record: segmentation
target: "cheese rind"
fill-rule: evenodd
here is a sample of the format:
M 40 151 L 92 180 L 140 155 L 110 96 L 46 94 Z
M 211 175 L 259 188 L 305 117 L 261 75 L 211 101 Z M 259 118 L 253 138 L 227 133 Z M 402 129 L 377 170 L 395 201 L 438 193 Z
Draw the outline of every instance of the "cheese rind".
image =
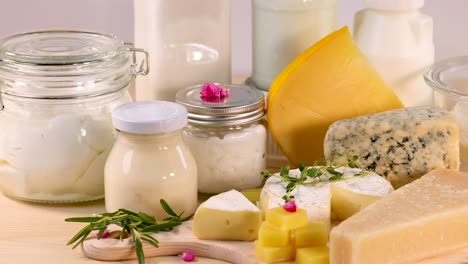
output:
M 332 230 L 330 240 L 331 264 L 411 263 L 426 258 L 463 248 L 468 246 L 468 174 L 444 169 L 437 169 L 381 199 L 343 222 Z
M 323 159 L 323 140 L 329 125 L 335 121 L 371 113 L 375 113 L 404 107 L 392 90 L 386 85 L 355 44 L 346 26 L 327 36 L 309 48 L 300 55 L 283 70 L 272 83 L 268 97 L 268 121 L 271 134 L 283 152 L 292 164 L 303 162 L 307 164 L 313 164 L 315 160 Z
M 192 230 L 195 236 L 200 239 L 213 240 L 229 240 L 252 241 L 257 238 L 259 228 L 262 222 L 262 218 L 261 211 L 239 192 L 233 190 L 212 197 L 200 205 L 194 216 Z
M 459 130 L 455 119 L 447 112 L 441 109 L 433 107 L 413 107 L 363 116 L 336 122 L 329 127 L 324 143 L 325 157 L 327 161 L 334 163 L 340 163 L 340 159 L 344 156 L 358 156 L 356 163 L 359 167 L 374 171 L 389 180 L 396 189 L 418 178 L 436 168 L 444 168 L 458 170 L 459 166 Z

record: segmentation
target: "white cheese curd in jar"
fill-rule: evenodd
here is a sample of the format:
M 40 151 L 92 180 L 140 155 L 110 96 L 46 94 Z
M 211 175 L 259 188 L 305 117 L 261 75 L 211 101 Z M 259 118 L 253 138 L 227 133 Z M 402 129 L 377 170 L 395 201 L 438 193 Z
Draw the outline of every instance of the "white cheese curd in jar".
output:
M 148 73 L 148 65 L 136 65 L 136 52 L 144 52 L 127 46 L 114 36 L 92 32 L 69 30 L 47 30 L 29 32 L 0 38 L 0 189 L 6 195 L 13 198 L 33 202 L 60 203 L 81 202 L 104 198 L 104 165 L 115 139 L 115 133 L 111 120 L 112 109 L 131 100 L 127 90 L 135 76 Z
M 266 168 L 266 146 L 267 132 L 263 123 L 259 122 L 251 125 L 233 127 L 222 131 L 195 129 L 187 129 L 183 137 L 196 159 L 198 168 L 199 176 L 198 187 L 200 192 L 205 193 L 219 193 L 234 189 L 240 190 L 258 187 L 262 182 L 261 172 Z
M 267 132 L 263 119 L 264 113 L 264 96 L 262 92 L 251 87 L 238 85 L 228 85 L 224 87 L 219 86 L 215 89 L 229 89 L 228 95 L 218 100 L 212 100 L 201 97 L 201 92 L 211 85 L 207 84 L 183 89 L 177 93 L 176 101 L 186 107 L 189 113 L 189 124 L 184 131 L 183 137 L 194 156 L 197 163 L 198 173 L 198 189 L 199 193 L 215 194 L 225 192 L 234 189 L 240 190 L 259 187 L 262 182 L 261 171 L 266 170 Z
M 114 106 L 130 100 L 127 94 L 113 102 L 104 102 L 104 107 L 95 107 L 87 106 L 89 113 L 83 112 L 83 105 L 77 108 L 58 106 L 47 109 L 36 109 L 24 104 L 15 105 L 6 100 L 5 107 L 9 110 L 0 115 L 0 123 L 2 127 L 0 135 L 0 185 L 5 193 L 10 196 L 25 200 L 48 201 L 68 201 L 87 200 L 91 197 L 102 197 L 104 192 L 103 174 L 105 161 L 114 142 L 114 131 L 109 113 Z

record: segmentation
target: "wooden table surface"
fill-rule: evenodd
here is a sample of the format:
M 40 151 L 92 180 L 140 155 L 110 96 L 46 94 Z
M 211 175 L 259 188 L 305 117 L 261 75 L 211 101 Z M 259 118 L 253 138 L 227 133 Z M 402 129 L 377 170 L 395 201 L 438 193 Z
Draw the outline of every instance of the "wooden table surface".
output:
M 120 263 L 124 264 L 133 263 L 137 263 L 136 261 L 102 262 L 89 259 L 84 256 L 80 248 L 72 250 L 71 246 L 66 246 L 67 241 L 77 232 L 83 227 L 83 224 L 75 223 L 68 223 L 64 221 L 65 218 L 79 216 L 88 216 L 93 213 L 98 213 L 105 212 L 104 204 L 104 200 L 88 203 L 69 205 L 51 205 L 27 203 L 11 199 L 0 194 L 0 264 L 27 264 L 31 263 L 40 264 L 46 264 L 111 263 Z M 445 258 L 423 261 L 424 264 L 457 264 L 468 263 L 468 252 L 462 252 Z M 185 263 L 177 257 L 148 258 L 146 263 L 151 264 L 168 264 Z M 201 258 L 196 263 L 217 264 L 226 262 Z
M 66 246 L 67 241 L 77 232 L 83 227 L 83 224 L 75 223 L 68 223 L 64 221 L 65 218 L 79 216 L 88 216 L 93 213 L 100 213 L 105 212 L 104 204 L 103 200 L 94 202 L 72 205 L 50 205 L 27 203 L 11 199 L 0 194 L 0 264 L 27 264 L 31 263 L 38 264 L 59 264 L 98 263 L 137 263 L 137 261 L 103 262 L 91 260 L 84 256 L 80 248 L 72 250 L 71 246 Z M 185 263 L 176 256 L 172 257 L 152 258 L 146 260 L 146 264 L 168 264 Z M 199 258 L 197 262 L 210 264 L 225 263 L 221 261 Z

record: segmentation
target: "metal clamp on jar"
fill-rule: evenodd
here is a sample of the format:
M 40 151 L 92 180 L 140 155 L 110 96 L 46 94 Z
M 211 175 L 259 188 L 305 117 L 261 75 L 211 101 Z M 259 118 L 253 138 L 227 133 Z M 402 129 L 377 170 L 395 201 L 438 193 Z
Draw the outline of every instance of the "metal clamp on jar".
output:
M 230 95 L 224 100 L 217 102 L 207 102 L 202 100 L 200 93 L 202 86 L 196 86 L 179 91 L 176 96 L 176 102 L 181 104 L 187 108 L 189 124 L 184 131 L 183 136 L 195 158 L 198 170 L 198 189 L 200 193 L 215 194 L 235 189 L 240 190 L 259 187 L 262 182 L 261 171 L 266 168 L 266 148 L 267 132 L 264 122 L 264 96 L 262 92 L 247 86 L 235 85 L 229 85 Z
M 111 121 L 111 110 L 115 107 L 131 100 L 127 90 L 135 75 L 145 75 L 148 71 L 148 54 L 143 50 L 131 48 L 113 36 L 93 32 L 59 30 L 31 32 L 10 36 L 0 40 L 0 89 L 1 93 L 0 120 L 0 186 L 4 194 L 19 199 L 38 202 L 72 202 L 92 200 L 102 198 L 104 193 L 104 163 L 115 139 L 114 132 Z M 137 62 L 136 53 L 143 53 L 146 58 L 141 66 Z

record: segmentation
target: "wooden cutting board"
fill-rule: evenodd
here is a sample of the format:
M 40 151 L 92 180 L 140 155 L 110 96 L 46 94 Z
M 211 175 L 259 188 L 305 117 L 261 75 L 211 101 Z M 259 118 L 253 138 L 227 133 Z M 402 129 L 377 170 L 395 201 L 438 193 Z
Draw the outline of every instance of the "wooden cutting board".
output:
M 148 244 L 144 245 L 145 256 L 149 257 L 179 255 L 184 251 L 190 251 L 197 257 L 205 257 L 224 261 L 236 264 L 259 264 L 263 262 L 255 260 L 253 242 L 217 241 L 199 240 L 193 236 L 191 229 L 191 220 L 170 232 L 160 233 L 154 235 L 160 242 L 159 247 L 156 248 Z M 115 229 L 115 232 L 111 232 L 110 238 L 98 240 L 95 238 L 89 239 L 85 241 L 82 248 L 85 255 L 92 259 L 107 261 L 136 259 L 131 239 L 127 238 L 122 241 L 118 239 L 120 232 Z M 425 260 L 416 264 L 468 264 L 468 248 L 467 251 L 455 252 L 453 254 Z

